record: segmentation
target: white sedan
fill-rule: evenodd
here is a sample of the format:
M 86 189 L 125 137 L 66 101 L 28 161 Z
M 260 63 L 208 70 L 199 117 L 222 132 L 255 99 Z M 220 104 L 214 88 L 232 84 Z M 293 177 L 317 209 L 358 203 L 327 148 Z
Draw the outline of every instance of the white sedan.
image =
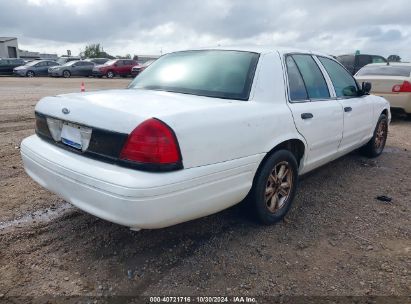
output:
M 26 171 L 38 183 L 83 210 L 98 217 L 138 230 L 165 227 L 211 214 L 232 206 L 241 201 L 247 202 L 261 223 L 271 224 L 280 220 L 289 210 L 297 189 L 298 177 L 359 147 L 371 158 L 380 155 L 384 149 L 390 120 L 389 103 L 381 97 L 369 95 L 370 85 L 366 82 L 360 87 L 342 65 L 327 55 L 306 51 L 266 49 L 256 46 L 232 49 L 224 48 L 182 51 L 164 55 L 133 80 L 127 89 L 62 95 L 44 98 L 35 106 L 36 134 L 24 139 L 21 145 L 21 153 Z

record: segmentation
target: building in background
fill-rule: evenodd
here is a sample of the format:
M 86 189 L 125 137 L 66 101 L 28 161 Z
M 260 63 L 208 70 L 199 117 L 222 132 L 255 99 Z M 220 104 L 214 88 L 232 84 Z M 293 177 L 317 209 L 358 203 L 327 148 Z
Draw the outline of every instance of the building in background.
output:
M 56 54 L 42 53 L 24 50 L 19 50 L 20 58 L 26 59 L 29 60 L 41 59 L 56 60 L 58 59 L 58 55 Z
M 13 37 L 0 37 L 0 58 L 20 58 L 19 55 L 18 43 L 17 38 Z

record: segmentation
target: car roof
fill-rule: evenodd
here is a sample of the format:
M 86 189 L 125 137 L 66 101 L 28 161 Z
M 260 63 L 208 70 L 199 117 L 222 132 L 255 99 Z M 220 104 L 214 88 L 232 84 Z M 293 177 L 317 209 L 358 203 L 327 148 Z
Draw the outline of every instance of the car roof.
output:
M 224 50 L 239 51 L 252 52 L 262 54 L 266 54 L 270 53 L 277 52 L 281 55 L 292 53 L 303 53 L 317 55 L 332 58 L 331 56 L 325 53 L 318 52 L 310 50 L 306 50 L 293 48 L 281 47 L 269 46 L 247 45 L 241 46 L 228 46 L 206 47 L 197 48 L 182 50 L 180 51 L 201 50 Z

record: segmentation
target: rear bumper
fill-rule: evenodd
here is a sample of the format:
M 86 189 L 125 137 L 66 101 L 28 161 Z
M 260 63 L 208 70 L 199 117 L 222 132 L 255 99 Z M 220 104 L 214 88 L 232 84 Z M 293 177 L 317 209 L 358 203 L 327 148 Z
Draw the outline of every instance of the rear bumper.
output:
M 403 109 L 406 113 L 411 114 L 411 93 L 374 93 L 377 95 L 385 98 L 390 103 L 390 107 L 399 109 Z
M 62 197 L 84 211 L 109 221 L 129 227 L 151 229 L 165 227 L 211 214 L 229 207 L 244 199 L 251 187 L 254 175 L 260 161 L 264 155 L 257 155 L 217 164 L 165 173 L 149 173 L 121 167 L 101 162 L 84 157 L 54 146 L 40 139 L 36 134 L 23 140 L 21 147 L 22 158 L 26 172 L 39 184 Z

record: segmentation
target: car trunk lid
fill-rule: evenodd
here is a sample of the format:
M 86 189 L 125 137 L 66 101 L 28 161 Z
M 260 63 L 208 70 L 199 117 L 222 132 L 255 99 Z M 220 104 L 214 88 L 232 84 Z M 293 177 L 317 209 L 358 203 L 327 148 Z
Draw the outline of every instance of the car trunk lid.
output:
M 121 90 L 109 90 L 96 92 L 68 94 L 44 98 L 36 105 L 36 112 L 40 113 L 47 116 L 82 125 L 89 126 L 121 133 L 129 133 L 139 124 L 145 120 L 153 117 L 161 119 L 166 119 L 178 114 L 185 112 L 195 112 L 216 107 L 224 106 L 233 102 L 228 100 L 213 98 L 166 92 L 134 89 Z

